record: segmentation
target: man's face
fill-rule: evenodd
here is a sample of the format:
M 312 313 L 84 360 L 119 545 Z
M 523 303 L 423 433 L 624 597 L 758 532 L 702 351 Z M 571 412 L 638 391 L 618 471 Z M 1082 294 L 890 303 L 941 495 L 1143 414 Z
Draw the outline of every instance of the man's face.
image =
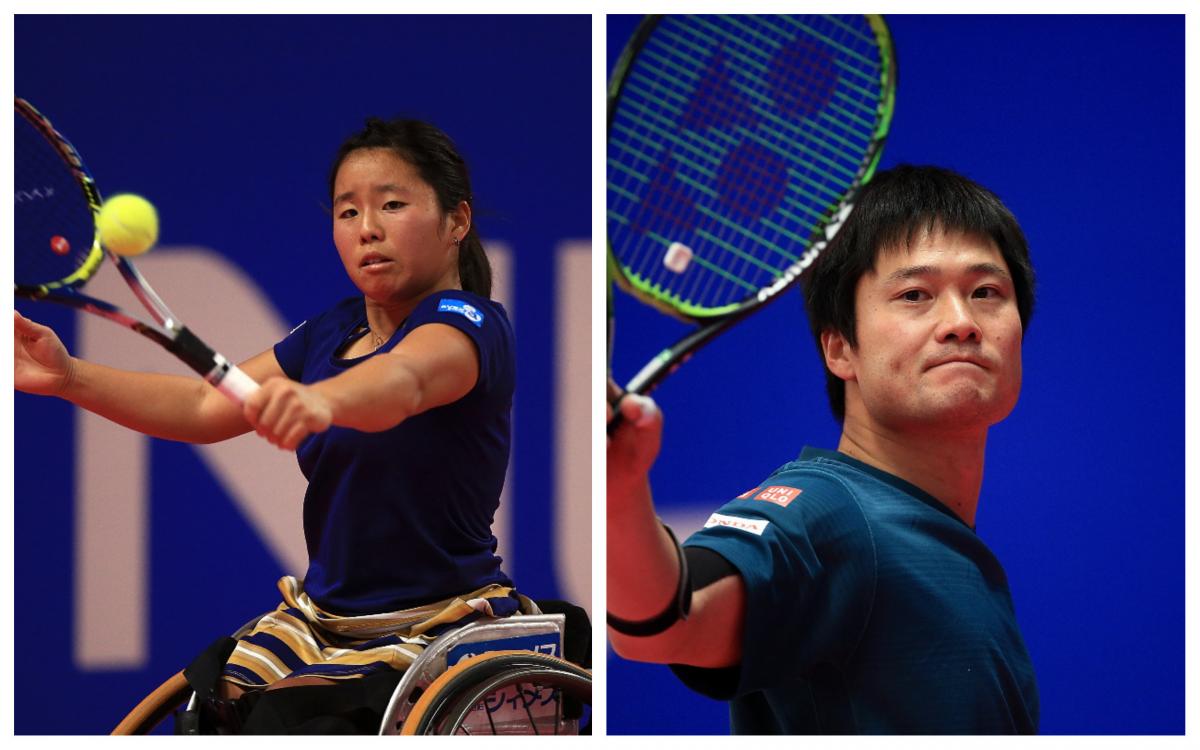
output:
M 861 276 L 856 289 L 857 347 L 843 347 L 847 372 L 847 415 L 852 414 L 852 399 L 859 398 L 861 410 L 875 424 L 895 431 L 951 433 L 976 431 L 1001 421 L 1015 407 L 1020 389 L 1022 328 L 1010 272 L 997 247 L 987 238 L 937 229 L 919 236 L 910 247 L 884 248 L 876 259 L 875 268 Z

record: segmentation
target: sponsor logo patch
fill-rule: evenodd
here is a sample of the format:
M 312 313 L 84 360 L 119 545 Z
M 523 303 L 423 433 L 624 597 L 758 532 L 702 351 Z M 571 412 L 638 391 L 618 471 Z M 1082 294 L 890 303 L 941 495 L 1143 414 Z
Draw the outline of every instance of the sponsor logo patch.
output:
M 560 636 L 556 633 L 548 633 L 464 643 L 452 647 L 447 654 L 447 665 L 452 666 L 464 659 L 490 651 L 505 650 L 515 650 L 530 651 L 557 657 L 561 656 L 560 649 Z
M 705 529 L 717 526 L 732 528 L 761 536 L 766 528 L 770 524 L 768 520 L 749 519 L 713 513 L 705 523 Z
M 748 499 L 760 489 L 759 487 L 755 487 L 737 496 L 737 499 Z
M 773 503 L 782 507 L 787 507 L 796 497 L 802 493 L 802 490 L 797 488 L 784 486 L 771 486 L 766 488 L 754 497 L 754 499 Z
M 440 301 L 438 309 L 439 312 L 450 312 L 461 314 L 477 327 L 481 327 L 484 317 L 482 313 L 472 305 L 461 300 L 451 299 L 446 298 Z

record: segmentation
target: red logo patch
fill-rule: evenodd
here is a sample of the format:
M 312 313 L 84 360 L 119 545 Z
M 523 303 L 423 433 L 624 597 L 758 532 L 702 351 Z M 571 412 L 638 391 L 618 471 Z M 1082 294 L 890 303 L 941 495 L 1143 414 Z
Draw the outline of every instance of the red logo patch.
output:
M 798 495 L 802 493 L 801 489 L 783 486 L 772 486 L 766 488 L 754 497 L 755 500 L 760 500 L 770 502 L 778 505 L 782 507 L 787 507 Z
M 755 487 L 737 496 L 737 499 L 747 499 L 751 497 L 755 493 L 759 491 L 759 487 Z

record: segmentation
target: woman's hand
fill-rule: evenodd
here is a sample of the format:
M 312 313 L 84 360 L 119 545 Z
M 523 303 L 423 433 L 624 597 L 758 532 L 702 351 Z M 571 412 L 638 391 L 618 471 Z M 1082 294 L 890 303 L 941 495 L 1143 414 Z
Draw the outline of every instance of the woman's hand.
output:
M 286 378 L 275 377 L 264 382 L 259 390 L 249 397 L 243 407 L 243 415 L 257 433 L 279 448 L 292 451 L 309 435 L 327 430 L 332 422 L 332 410 L 326 398 L 314 389 Z
M 16 390 L 39 395 L 61 396 L 71 381 L 75 362 L 53 330 L 23 317 L 19 312 L 14 311 L 14 386 Z

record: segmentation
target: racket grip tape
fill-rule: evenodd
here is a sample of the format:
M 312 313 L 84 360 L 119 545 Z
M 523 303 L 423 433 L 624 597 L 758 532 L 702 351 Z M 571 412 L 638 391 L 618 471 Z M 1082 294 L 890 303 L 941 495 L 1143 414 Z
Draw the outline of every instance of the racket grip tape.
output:
M 213 384 L 219 391 L 239 404 L 244 403 L 246 399 L 260 387 L 258 383 L 232 363 L 228 363 L 228 368 L 221 379 Z
M 612 419 L 607 422 L 606 431 L 607 436 L 611 437 L 624 420 L 618 409 L 620 401 L 620 398 L 616 402 L 612 402 L 613 412 Z
M 619 410 L 620 403 L 628 394 L 613 382 L 610 375 L 607 387 L 606 399 L 612 408 L 612 417 L 607 423 L 607 435 L 611 437 L 617 428 L 623 420 L 623 418 Z

